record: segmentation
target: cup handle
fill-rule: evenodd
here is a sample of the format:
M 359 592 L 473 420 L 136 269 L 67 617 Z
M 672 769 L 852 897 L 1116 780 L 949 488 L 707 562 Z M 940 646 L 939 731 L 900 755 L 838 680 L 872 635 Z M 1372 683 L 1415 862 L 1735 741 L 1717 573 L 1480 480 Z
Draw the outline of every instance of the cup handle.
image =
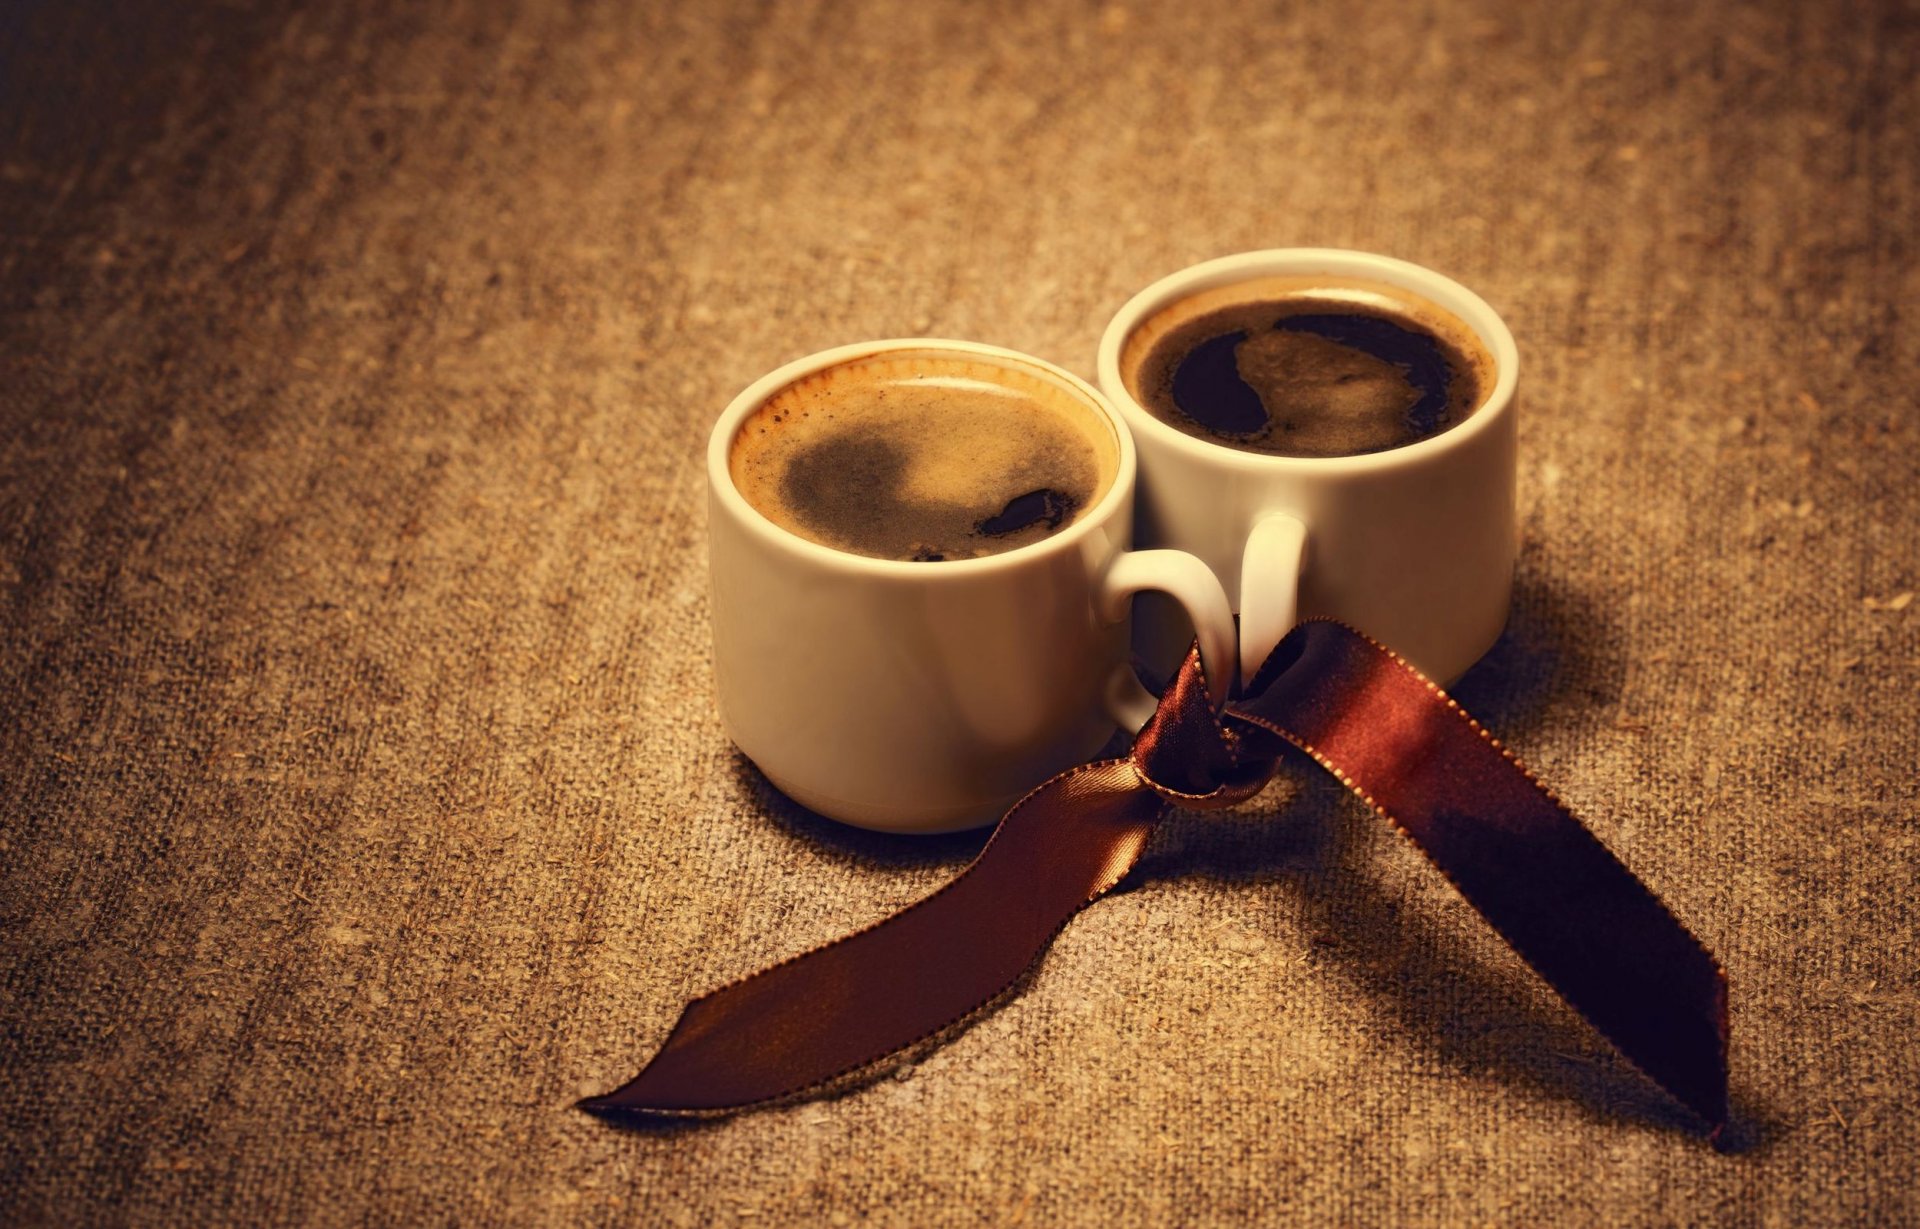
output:
M 1245 544 L 1240 575 L 1239 638 L 1241 683 L 1245 686 L 1281 640 L 1297 623 L 1299 582 L 1304 566 L 1307 532 L 1305 524 L 1291 515 L 1270 512 L 1256 522 Z
M 1185 552 L 1167 549 L 1120 552 L 1103 575 L 1098 595 L 1098 614 L 1104 622 L 1117 623 L 1126 619 L 1133 594 L 1152 589 L 1168 594 L 1184 608 L 1197 633 L 1211 701 L 1217 711 L 1224 705 L 1230 684 L 1235 632 L 1231 607 L 1221 583 L 1199 558 Z M 1128 665 L 1122 662 L 1110 677 L 1106 694 L 1107 709 L 1117 724 L 1131 733 L 1140 730 L 1152 716 L 1159 701 L 1141 684 Z

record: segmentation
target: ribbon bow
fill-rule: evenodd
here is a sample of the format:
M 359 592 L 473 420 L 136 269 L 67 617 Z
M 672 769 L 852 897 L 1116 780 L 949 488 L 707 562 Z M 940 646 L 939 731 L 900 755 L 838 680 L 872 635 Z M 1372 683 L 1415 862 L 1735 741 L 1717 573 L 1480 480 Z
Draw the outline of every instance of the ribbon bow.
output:
M 1316 619 L 1296 626 L 1222 715 L 1212 712 L 1197 651 L 1191 652 L 1127 756 L 1071 768 L 1042 784 L 1010 809 L 976 859 L 944 888 L 875 925 L 761 971 L 690 1002 L 653 1060 L 628 1084 L 579 1106 L 604 1117 L 713 1115 L 784 1101 L 838 1087 L 894 1055 L 962 1028 L 1015 985 L 1071 917 L 1115 886 L 1137 861 L 1164 802 L 1201 809 L 1234 806 L 1265 786 L 1285 743 L 1303 750 L 1409 838 L 1537 973 L 1633 1063 L 1718 1134 L 1727 1121 L 1727 988 L 1717 961 L 1662 903 L 1491 735 L 1430 681 L 1380 644 L 1339 623 Z

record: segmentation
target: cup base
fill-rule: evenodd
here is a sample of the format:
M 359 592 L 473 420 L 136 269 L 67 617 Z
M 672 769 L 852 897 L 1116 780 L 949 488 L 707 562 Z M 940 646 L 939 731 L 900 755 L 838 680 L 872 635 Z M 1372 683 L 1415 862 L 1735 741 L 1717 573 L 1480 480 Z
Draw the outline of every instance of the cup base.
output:
M 996 801 L 952 807 L 923 809 L 865 804 L 807 790 L 756 764 L 767 780 L 786 797 L 827 819 L 867 830 L 908 835 L 935 835 L 975 829 L 995 823 L 1021 795 L 1017 793 Z

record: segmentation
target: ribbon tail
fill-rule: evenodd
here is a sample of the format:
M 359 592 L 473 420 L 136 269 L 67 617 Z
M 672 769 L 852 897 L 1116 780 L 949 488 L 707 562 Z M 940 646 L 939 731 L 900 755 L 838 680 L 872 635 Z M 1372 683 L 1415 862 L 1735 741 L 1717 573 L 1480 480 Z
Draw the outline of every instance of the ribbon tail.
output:
M 636 1078 L 613 1092 L 579 1102 L 580 1108 L 604 1116 L 722 1114 L 825 1089 L 909 1047 L 964 1025 L 1017 982 L 1071 917 L 1112 888 L 1138 860 L 1161 802 L 1130 760 L 1094 762 L 1051 778 L 1010 809 L 973 864 L 936 893 L 882 922 L 724 987 L 689 1004 L 659 1051 Z
M 1437 687 L 1377 643 L 1335 622 L 1317 621 L 1299 625 L 1276 650 L 1232 715 L 1290 741 L 1321 763 L 1404 833 L 1543 979 L 1655 1082 L 1718 1132 L 1728 1120 L 1728 1014 L 1726 977 L 1711 954 L 1637 878 L 1502 746 Z

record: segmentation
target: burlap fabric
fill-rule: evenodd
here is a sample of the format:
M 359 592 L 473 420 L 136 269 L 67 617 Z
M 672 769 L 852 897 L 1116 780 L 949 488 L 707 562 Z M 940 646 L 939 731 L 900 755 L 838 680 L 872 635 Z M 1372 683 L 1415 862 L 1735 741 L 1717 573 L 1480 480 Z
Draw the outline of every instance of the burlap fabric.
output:
M 1916 12 L 1894 3 L 1811 5 L 504 5 L 450 2 L 313 8 L 14 5 L 0 21 L 0 627 L 0 1220 L 9 1223 L 1730 1223 L 1909 1223 L 1916 1215 L 1916 811 L 1920 806 L 1920 462 L 1916 462 Z M 1422 261 L 1474 286 L 1506 314 L 1523 349 L 1523 555 L 1509 635 L 1458 691 L 1720 953 L 1733 981 L 1735 1151 L 1723 1156 L 1523 969 L 1417 855 L 1330 780 L 1299 768 L 1237 815 L 1171 818 L 1132 886 L 1070 926 L 1016 1000 L 922 1062 L 850 1095 L 678 1132 L 617 1131 L 568 1107 L 630 1075 L 691 995 L 909 903 L 962 865 L 980 838 L 888 839 L 842 829 L 780 800 L 727 745 L 711 705 L 701 447 L 730 394 L 784 359 L 861 337 L 929 333 L 1011 344 L 1087 373 L 1103 322 L 1136 287 L 1197 258 L 1300 243 L 1362 247 Z

